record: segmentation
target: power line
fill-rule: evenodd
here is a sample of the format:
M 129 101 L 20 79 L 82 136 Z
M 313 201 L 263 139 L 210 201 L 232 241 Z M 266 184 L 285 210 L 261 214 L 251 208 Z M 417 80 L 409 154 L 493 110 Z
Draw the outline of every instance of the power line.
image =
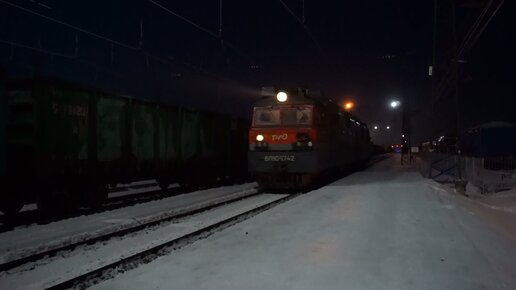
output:
M 0 0 L 0 2 L 10 6 L 24 11 L 31 14 L 36 15 L 50 21 L 67 27 L 81 32 L 89 35 L 118 45 L 126 48 L 134 50 L 138 50 L 140 48 L 126 44 L 109 38 L 90 31 L 84 29 L 76 26 L 59 20 L 45 15 L 23 7 L 4 0 Z
M 219 34 L 216 33 L 204 27 L 185 17 L 160 4 L 155 1 L 151 0 L 146 0 L 150 3 L 160 8 L 187 23 L 193 26 L 199 30 L 217 39 L 222 42 L 222 1 L 220 2 L 219 13 L 220 20 L 219 27 Z M 248 60 L 252 60 L 253 59 L 230 43 L 224 39 L 223 43 L 229 47 L 234 51 L 242 56 Z
M 73 60 L 86 65 L 91 66 L 99 70 L 102 70 L 118 77 L 121 75 L 109 69 L 87 61 L 76 58 L 75 52 L 74 55 L 69 55 L 61 53 L 49 51 L 42 48 L 32 46 L 11 41 L 0 39 L 0 43 L 2 43 L 11 46 L 11 59 L 13 56 L 13 48 L 16 47 L 31 50 L 42 53 L 50 55 L 51 57 L 56 56 L 64 58 Z
M 478 40 L 489 24 L 494 17 L 497 13 L 503 4 L 505 0 L 501 0 L 495 8 L 494 10 L 477 33 L 470 42 L 467 46 L 463 47 L 463 50 L 459 52 L 459 56 L 461 55 L 463 51 L 466 51 L 472 48 Z
M 96 33 L 51 17 L 45 15 L 24 7 L 17 5 L 5 0 L 0 0 L 0 2 L 12 7 L 19 9 L 26 12 L 40 17 L 50 21 L 64 26 L 97 38 L 106 41 L 111 44 L 110 47 L 110 58 L 113 63 L 114 53 L 114 44 L 131 50 L 138 51 L 142 52 L 146 57 L 151 57 L 169 65 L 174 66 L 175 64 L 166 59 L 161 58 L 143 50 L 142 51 L 143 41 L 143 21 L 140 22 L 140 38 L 138 46 L 134 46 L 114 40 L 105 36 Z M 199 68 L 189 63 L 188 66 L 200 72 L 204 72 L 205 70 Z M 76 43 L 78 43 L 77 35 L 76 37 Z M 187 64 L 183 61 L 180 61 L 184 64 Z
M 42 18 L 46 20 L 85 34 L 105 41 L 110 43 L 110 56 L 112 65 L 114 60 L 114 45 L 118 46 L 142 53 L 145 58 L 145 63 L 148 70 L 150 65 L 149 58 L 153 59 L 173 67 L 177 64 L 176 60 L 170 57 L 164 58 L 157 56 L 143 50 L 143 22 L 140 20 L 140 33 L 138 46 L 133 46 L 110 38 L 77 26 L 37 12 L 5 0 L 0 0 L 0 2 L 8 6 L 21 10 L 25 12 Z M 14 47 L 23 48 L 47 54 L 51 57 L 58 56 L 74 60 L 78 62 L 92 66 L 99 70 L 103 70 L 111 73 L 116 76 L 120 75 L 102 66 L 79 59 L 78 58 L 78 37 L 76 33 L 75 40 L 76 46 L 73 56 L 54 52 L 27 45 L 4 40 L 0 40 L 0 42 L 9 45 L 11 49 L 10 54 L 12 60 L 14 53 Z M 154 1 L 150 0 L 150 2 L 159 7 L 189 23 L 218 39 L 222 37 L 198 25 Z M 189 68 L 198 73 L 214 76 L 223 79 L 234 81 L 202 68 L 184 61 L 179 61 L 183 68 Z M 226 45 L 242 56 L 251 59 L 230 43 L 226 42 Z M 220 26 L 222 27 L 222 17 Z M 220 8 L 222 14 L 222 5 Z
M 149 0 L 147 1 L 158 7 L 177 17 L 187 23 L 208 34 L 218 39 L 219 37 L 217 34 L 199 25 L 183 16 L 158 3 L 152 0 Z
M 464 38 L 459 48 L 455 52 L 455 62 L 459 61 L 459 58 L 463 57 L 463 54 L 469 52 L 478 40 L 485 30 L 491 21 L 497 13 L 503 4 L 505 0 L 500 0 L 498 4 L 493 10 L 490 9 L 494 1 L 492 0 L 485 5 L 483 10 L 477 18 L 474 24 L 470 28 L 470 29 Z M 437 101 L 443 96 L 447 89 L 448 85 L 454 76 L 452 66 L 449 66 L 446 71 L 441 81 L 437 85 L 436 93 L 437 93 L 435 97 Z M 488 19 L 484 20 L 487 15 Z M 480 25 L 482 25 L 480 29 L 479 28 Z
M 489 3 L 484 6 L 484 8 L 480 14 L 477 18 L 474 24 L 472 25 L 467 33 L 463 39 L 462 44 L 458 47 L 462 48 L 465 47 L 465 44 L 468 43 L 482 21 L 482 20 L 489 9 L 493 1 L 494 0 L 490 0 Z M 462 53 L 458 53 L 459 56 Z M 461 50 L 463 49 L 458 49 Z
M 309 37 L 314 43 L 319 51 L 322 51 L 322 48 L 310 30 L 306 24 L 305 11 L 305 7 L 304 0 L 303 0 L 302 5 L 302 18 L 298 17 L 296 13 L 283 1 L 282 0 L 278 0 L 287 11 L 300 23 L 306 33 Z
M 290 8 L 284 1 L 280 0 L 279 1 L 284 7 L 296 20 L 302 24 L 303 22 L 303 20 L 302 19 L 298 17 L 296 13 L 290 9 Z

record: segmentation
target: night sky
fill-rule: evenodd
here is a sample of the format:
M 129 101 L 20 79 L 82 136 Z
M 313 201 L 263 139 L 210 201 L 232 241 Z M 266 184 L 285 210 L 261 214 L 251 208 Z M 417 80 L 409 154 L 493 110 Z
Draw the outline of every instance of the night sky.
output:
M 196 0 L 184 1 L 148 0 L 120 1 L 1 0 L 0 5 L 0 40 L 7 43 L 0 43 L 1 70 L 11 76 L 30 76 L 37 72 L 41 74 L 165 103 L 248 116 L 253 101 L 258 99 L 261 86 L 307 87 L 324 91 L 337 101 L 352 100 L 356 102 L 355 113 L 371 127 L 391 125 L 392 130 L 373 132 L 373 141 L 385 144 L 399 142 L 401 129 L 401 110 L 391 111 L 387 105 L 392 98 L 400 100 L 413 117 L 411 129 L 415 138 L 422 140 L 429 136 L 432 81 L 428 74 L 428 66 L 432 64 L 434 1 L 385 0 L 325 1 L 305 0 L 305 27 L 302 23 L 302 0 L 222 1 L 222 42 L 219 36 L 219 1 Z M 506 3 L 495 16 L 471 52 L 464 67 L 461 105 L 462 129 L 492 120 L 516 121 L 514 85 L 515 47 L 510 40 L 515 34 L 514 8 Z M 469 27 L 479 9 L 459 7 L 459 36 Z M 11 6 L 4 2 L 9 2 L 105 37 L 101 39 Z M 40 52 L 8 44 L 12 42 L 42 50 Z M 184 17 L 197 26 L 180 19 L 177 15 Z M 167 7 L 169 13 L 157 5 Z M 444 125 L 441 133 L 447 133 Z

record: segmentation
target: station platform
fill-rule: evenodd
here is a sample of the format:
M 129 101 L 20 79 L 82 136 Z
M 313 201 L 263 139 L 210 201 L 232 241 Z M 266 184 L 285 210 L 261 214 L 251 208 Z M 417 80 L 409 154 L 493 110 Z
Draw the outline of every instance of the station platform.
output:
M 326 186 L 302 195 L 251 218 L 128 272 L 94 286 L 93 289 L 373 289 L 516 289 L 516 242 L 494 227 L 473 208 L 461 201 L 463 197 L 421 176 L 415 166 L 401 166 L 398 154 L 394 155 L 362 171 L 354 173 Z

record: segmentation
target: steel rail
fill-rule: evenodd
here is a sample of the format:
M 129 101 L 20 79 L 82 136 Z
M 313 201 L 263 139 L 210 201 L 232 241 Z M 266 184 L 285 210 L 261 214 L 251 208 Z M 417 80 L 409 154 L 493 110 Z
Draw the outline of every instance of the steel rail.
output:
M 137 232 L 149 227 L 155 226 L 162 223 L 171 221 L 193 215 L 225 205 L 249 198 L 256 195 L 261 194 L 260 190 L 243 196 L 242 195 L 228 199 L 221 198 L 222 200 L 196 209 L 188 210 L 146 222 L 110 232 L 95 236 L 86 239 L 39 252 L 6 262 L 0 264 L 0 271 L 6 271 L 22 265 L 40 260 L 46 257 L 50 257 L 54 256 L 60 252 L 67 251 L 72 251 L 76 248 L 83 245 L 92 244 L 110 239 L 114 237 L 118 237 Z M 250 191 L 247 189 L 229 195 L 234 195 L 240 192 Z
M 124 272 L 131 269 L 135 268 L 141 264 L 148 263 L 159 257 L 167 254 L 189 243 L 209 236 L 216 232 L 250 218 L 260 213 L 294 198 L 302 193 L 295 194 L 290 194 L 284 197 L 255 208 L 225 219 L 214 224 L 200 229 L 193 232 L 155 246 L 151 248 L 121 259 L 112 263 L 51 286 L 45 289 L 63 289 L 79 287 L 80 288 L 85 288 L 102 281 L 107 280 L 102 274 L 115 270 Z M 94 283 L 85 284 L 92 281 Z

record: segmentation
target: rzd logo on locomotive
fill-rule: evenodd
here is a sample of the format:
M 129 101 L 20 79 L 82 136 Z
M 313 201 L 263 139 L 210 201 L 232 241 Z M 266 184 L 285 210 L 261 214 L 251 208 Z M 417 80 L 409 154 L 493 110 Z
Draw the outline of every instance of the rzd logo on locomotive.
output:
M 272 141 L 285 140 L 287 140 L 288 136 L 288 134 L 286 133 L 278 135 L 274 134 L 272 136 Z

